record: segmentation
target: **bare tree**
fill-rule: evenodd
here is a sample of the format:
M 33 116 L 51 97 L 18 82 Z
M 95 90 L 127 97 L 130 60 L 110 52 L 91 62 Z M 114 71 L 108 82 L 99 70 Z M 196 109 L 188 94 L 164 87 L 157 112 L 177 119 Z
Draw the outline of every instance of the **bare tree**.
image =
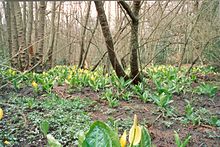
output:
M 56 32 L 59 32 L 60 24 L 60 18 L 61 12 L 60 14 L 61 11 L 62 1 L 60 1 L 59 6 L 58 13 L 57 18 L 58 16 L 57 21 L 57 23 Z M 56 33 L 55 37 L 55 43 L 54 48 L 54 52 L 56 52 L 58 47 L 59 33 Z M 53 65 L 51 66 L 54 66 L 55 65 L 57 61 L 56 62 L 56 57 L 57 57 L 55 53 L 53 56 L 54 57 L 53 60 Z
M 85 21 L 85 24 L 83 28 L 82 36 L 81 43 L 80 55 L 78 67 L 81 68 L 85 67 L 84 66 L 82 62 L 84 53 L 85 53 L 85 48 L 84 50 L 85 42 L 86 32 L 86 28 L 88 23 L 90 11 L 91 5 L 91 0 L 90 2 L 89 0 L 88 5 Z
M 134 80 L 134 83 L 138 83 L 140 80 L 138 62 L 138 51 L 139 47 L 138 36 L 139 18 L 139 13 L 141 6 L 141 1 L 133 1 L 133 12 L 127 3 L 123 1 L 119 1 L 119 2 L 126 11 L 129 16 L 130 16 L 131 20 L 131 31 L 130 48 L 131 52 L 130 56 L 130 60 L 131 78 L 135 79 Z
M 112 37 L 107 20 L 103 6 L 103 3 L 100 1 L 94 1 L 98 15 L 99 20 L 102 30 L 103 35 L 105 39 L 105 42 L 107 47 L 109 58 L 114 69 L 118 77 L 125 77 L 123 78 L 128 79 L 128 77 L 124 71 L 118 60 L 116 56 L 116 54 L 114 50 L 114 46 Z

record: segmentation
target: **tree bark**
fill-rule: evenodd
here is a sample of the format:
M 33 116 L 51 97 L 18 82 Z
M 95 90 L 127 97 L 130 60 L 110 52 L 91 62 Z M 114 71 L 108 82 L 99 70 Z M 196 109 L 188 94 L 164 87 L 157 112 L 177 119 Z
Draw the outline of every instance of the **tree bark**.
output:
M 3 2 L 3 5 L 5 14 L 7 29 L 7 34 L 8 34 L 7 38 L 7 42 L 8 46 L 7 45 L 9 52 L 9 58 L 12 58 L 12 40 L 11 25 L 11 12 L 10 5 L 9 3 L 11 2 Z
M 82 36 L 81 43 L 80 55 L 78 67 L 81 68 L 85 67 L 84 66 L 82 62 L 84 53 L 85 53 L 84 47 L 85 45 L 86 29 L 88 22 L 90 11 L 91 5 L 91 1 L 89 1 L 88 6 L 87 12 L 85 20 L 85 24 L 83 28 Z
M 56 32 L 59 32 L 60 24 L 60 17 L 61 13 L 60 15 L 62 5 L 62 1 L 60 1 L 59 6 L 57 19 L 57 23 Z M 58 47 L 59 33 L 56 33 L 55 38 L 54 52 L 56 52 Z M 57 61 L 56 62 L 57 57 L 55 53 L 53 56 L 53 62 L 52 66 L 55 66 Z
M 43 39 L 44 35 L 44 31 L 45 19 L 45 14 L 46 6 L 45 1 L 40 1 L 39 12 L 39 21 L 38 36 L 38 40 Z M 44 44 L 44 40 L 41 40 L 38 45 L 38 49 L 36 55 L 36 60 L 38 64 L 39 62 L 39 64 L 36 68 L 36 72 L 41 72 L 39 73 L 43 72 L 43 52 Z
M 24 43 L 25 47 L 27 45 L 26 42 L 27 44 L 26 39 L 26 23 L 27 25 L 26 16 L 26 1 L 24 1 L 23 4 L 23 27 L 24 39 Z
M 18 37 L 18 32 L 17 28 L 16 24 L 17 25 L 15 13 L 14 4 L 13 2 L 7 2 L 10 3 L 11 13 L 10 12 L 11 16 L 11 21 L 12 29 L 11 27 L 12 39 L 12 53 L 11 64 L 13 68 L 17 68 L 18 70 L 19 66 L 18 59 L 18 54 L 19 44 L 17 39 Z
M 119 1 L 119 2 L 126 11 L 129 16 L 130 16 L 131 20 L 131 33 L 130 44 L 130 48 L 131 52 L 130 59 L 131 78 L 135 79 L 133 81 L 135 84 L 139 82 L 140 80 L 138 65 L 138 55 L 139 43 L 138 38 L 139 20 L 139 13 L 141 6 L 141 1 L 133 1 L 133 11 L 132 11 L 127 3 L 123 1 Z
M 107 45 L 108 54 L 109 58 L 114 69 L 118 77 L 125 77 L 123 78 L 128 79 L 128 77 L 124 71 L 122 67 L 119 63 L 118 58 L 117 60 L 116 54 L 114 50 L 114 46 L 112 37 L 107 20 L 103 6 L 103 3 L 100 1 L 94 1 L 98 15 L 99 20 L 102 30 L 103 35 L 105 39 L 106 47 Z
M 33 26 L 33 2 L 31 1 L 29 2 L 28 3 L 28 13 L 27 28 L 27 39 L 26 37 L 27 41 L 26 39 L 27 46 L 29 46 L 28 53 L 28 62 L 29 66 L 32 66 L 33 64 L 33 55 L 34 57 L 33 47 L 31 45 L 31 38 Z
M 16 15 L 16 20 L 18 32 L 18 39 L 17 37 L 19 44 L 19 53 L 20 57 L 19 55 L 20 59 L 20 70 L 23 71 L 24 71 L 25 68 L 27 64 L 27 55 L 25 51 L 24 52 L 25 45 L 25 41 L 24 37 L 25 39 L 24 35 L 25 36 L 23 28 L 23 22 L 22 18 L 21 7 L 20 8 L 19 2 L 14 2 L 14 6 Z
M 52 67 L 53 55 L 54 42 L 55 34 L 55 13 L 56 5 L 56 1 L 53 1 L 52 11 L 51 22 L 51 33 L 50 40 L 49 44 L 50 42 L 49 46 L 48 57 L 49 68 L 50 68 Z

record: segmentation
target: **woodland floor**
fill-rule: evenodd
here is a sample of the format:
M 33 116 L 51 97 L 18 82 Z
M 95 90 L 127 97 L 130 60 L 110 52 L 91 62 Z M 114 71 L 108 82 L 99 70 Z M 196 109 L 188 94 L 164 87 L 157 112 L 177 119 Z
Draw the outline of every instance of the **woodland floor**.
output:
M 184 118 L 180 117 L 184 114 L 184 107 L 186 104 L 186 99 L 194 99 L 193 104 L 195 110 L 206 108 L 208 110 L 212 113 L 220 117 L 220 91 L 211 99 L 207 96 L 183 94 L 181 95 L 174 95 L 173 100 L 175 101 L 171 104 L 179 114 L 175 116 L 164 115 L 162 111 L 160 111 L 156 105 L 152 103 L 144 103 L 139 99 L 134 97 L 129 101 L 125 101 L 121 100 L 119 106 L 115 108 L 110 108 L 106 101 L 100 99 L 101 92 L 93 92 L 90 88 L 86 87 L 78 91 L 77 90 L 71 93 L 68 93 L 67 86 L 63 85 L 64 86 L 57 86 L 53 88 L 53 93 L 57 95 L 59 99 L 64 99 L 65 102 L 79 101 L 79 106 L 78 104 L 73 118 L 78 117 L 78 114 L 88 116 L 88 118 L 83 118 L 81 122 L 77 122 L 81 128 L 80 124 L 85 124 L 85 121 L 89 123 L 95 120 L 99 120 L 108 121 L 112 119 L 117 120 L 120 134 L 126 128 L 128 131 L 132 124 L 133 116 L 136 113 L 141 124 L 146 126 L 148 129 L 152 138 L 152 142 L 158 147 L 171 147 L 175 146 L 174 136 L 174 130 L 178 131 L 181 138 L 185 138 L 189 133 L 192 137 L 188 146 L 193 147 L 220 147 L 220 128 L 203 124 L 199 125 L 185 124 L 180 121 Z M 55 110 L 68 112 L 73 106 L 68 107 L 62 105 L 62 101 L 57 100 L 52 107 L 52 104 L 48 105 L 48 109 L 42 104 L 47 102 L 48 96 L 39 96 L 34 99 L 38 101 L 32 108 L 22 105 L 20 101 L 25 101 L 27 105 L 31 103 L 23 99 L 26 98 L 34 97 L 31 87 L 27 87 L 23 88 L 18 91 L 14 91 L 10 86 L 0 91 L 0 104 L 5 111 L 3 122 L 0 122 L 0 129 L 2 133 L 0 137 L 4 137 L 3 140 L 13 140 L 13 146 L 46 146 L 46 139 L 39 133 L 39 129 L 37 125 L 40 122 L 33 122 L 41 118 L 48 117 L 51 111 Z M 61 129 L 69 129 L 59 123 L 58 125 L 51 123 L 50 131 L 52 132 Z M 75 143 L 65 140 L 65 134 L 61 131 L 60 135 L 63 136 L 62 143 L 66 146 L 76 146 Z M 17 101 L 12 97 L 21 98 Z M 60 120 L 64 121 L 65 117 Z M 80 106 L 81 102 L 84 105 Z M 35 118 L 30 117 L 35 115 Z M 58 110 L 63 109 L 65 110 Z

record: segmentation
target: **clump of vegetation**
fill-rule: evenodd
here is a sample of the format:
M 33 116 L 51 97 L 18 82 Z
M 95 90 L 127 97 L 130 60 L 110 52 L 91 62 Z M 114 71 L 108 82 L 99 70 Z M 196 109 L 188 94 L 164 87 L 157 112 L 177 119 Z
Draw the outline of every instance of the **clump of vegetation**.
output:
M 181 69 L 181 73 L 176 67 L 170 66 L 161 66 L 149 67 L 146 71 L 149 76 L 148 78 L 144 77 L 142 82 L 134 85 L 131 80 L 126 80 L 122 78 L 118 78 L 116 74 L 105 76 L 102 75 L 102 69 L 92 72 L 85 69 L 77 69 L 76 66 L 72 67 L 62 66 L 58 66 L 48 71 L 40 74 L 32 72 L 22 73 L 17 72 L 11 69 L 0 71 L 3 78 L 12 86 L 13 90 L 10 94 L 10 98 L 1 100 L 0 103 L 3 109 L 7 107 L 4 112 L 7 117 L 2 119 L 0 124 L 5 125 L 0 135 L 3 139 L 2 144 L 10 143 L 12 145 L 18 145 L 27 141 L 31 143 L 35 142 L 40 139 L 43 144 L 72 145 L 76 145 L 79 138 L 80 130 L 87 130 L 92 123 L 94 128 L 104 126 L 112 130 L 115 135 L 117 131 L 108 126 L 103 122 L 100 121 L 93 124 L 90 113 L 96 111 L 100 112 L 100 101 L 104 101 L 108 105 L 108 109 L 104 110 L 103 114 L 110 116 L 116 112 L 125 111 L 124 113 L 132 114 L 138 108 L 133 108 L 126 103 L 131 103 L 138 100 L 144 105 L 155 104 L 163 115 L 159 114 L 158 118 L 162 117 L 166 118 L 171 118 L 172 120 L 163 120 L 164 124 L 172 128 L 174 124 L 173 120 L 178 120 L 186 125 L 191 123 L 195 126 L 202 125 L 209 125 L 215 127 L 219 127 L 219 116 L 205 109 L 199 108 L 195 108 L 192 101 L 188 101 L 185 107 L 183 116 L 177 117 L 180 114 L 174 106 L 176 102 L 175 98 L 180 96 L 197 94 L 212 97 L 211 101 L 215 100 L 215 98 L 218 88 L 205 82 L 201 82 L 201 84 L 192 90 L 191 84 L 199 83 L 195 73 L 200 70 L 195 70 L 189 75 L 185 75 L 186 69 Z M 90 97 L 86 98 L 63 99 L 57 96 L 54 89 L 65 86 L 68 90 L 63 93 L 70 95 L 81 92 L 85 87 L 89 88 L 91 92 L 99 94 L 98 100 L 94 101 Z M 33 94 L 28 96 L 16 96 L 24 87 L 30 89 Z M 120 132 L 129 126 L 129 119 L 124 122 L 120 122 Z M 176 143 L 179 146 L 186 143 L 189 137 L 182 142 L 176 138 Z M 9 118 L 13 113 L 17 113 L 19 117 Z M 158 109 L 152 112 L 152 114 L 158 114 Z M 146 130 L 142 128 L 142 133 L 146 135 Z M 17 131 L 10 132 L 12 128 Z M 116 142 L 120 142 L 118 136 Z M 31 130 L 27 131 L 30 125 Z M 22 136 L 19 134 L 27 134 Z M 20 139 L 24 141 L 19 142 Z

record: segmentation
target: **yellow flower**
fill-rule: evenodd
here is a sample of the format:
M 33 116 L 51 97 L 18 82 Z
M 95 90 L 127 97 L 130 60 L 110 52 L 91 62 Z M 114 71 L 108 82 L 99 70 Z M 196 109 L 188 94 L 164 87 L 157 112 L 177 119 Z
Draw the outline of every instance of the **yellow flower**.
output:
M 10 143 L 10 142 L 6 140 L 5 139 L 4 144 L 9 145 Z
M 138 126 L 137 120 L 137 116 L 135 113 L 134 118 L 134 120 L 133 125 L 129 132 L 129 142 L 134 145 L 138 145 L 141 139 L 141 128 L 142 127 Z
M 69 80 L 73 77 L 72 76 L 70 73 L 67 78 L 67 80 Z
M 37 88 L 38 86 L 38 85 L 34 80 L 32 83 L 33 88 Z
M 121 147 L 125 147 L 126 145 L 126 135 L 127 137 L 126 129 L 120 139 L 120 141 Z
M 3 117 L 3 111 L 0 107 L 0 121 Z
M 16 73 L 17 72 L 11 69 L 9 69 L 8 71 L 13 77 Z
M 92 75 L 90 79 L 93 81 L 95 81 L 95 76 Z

